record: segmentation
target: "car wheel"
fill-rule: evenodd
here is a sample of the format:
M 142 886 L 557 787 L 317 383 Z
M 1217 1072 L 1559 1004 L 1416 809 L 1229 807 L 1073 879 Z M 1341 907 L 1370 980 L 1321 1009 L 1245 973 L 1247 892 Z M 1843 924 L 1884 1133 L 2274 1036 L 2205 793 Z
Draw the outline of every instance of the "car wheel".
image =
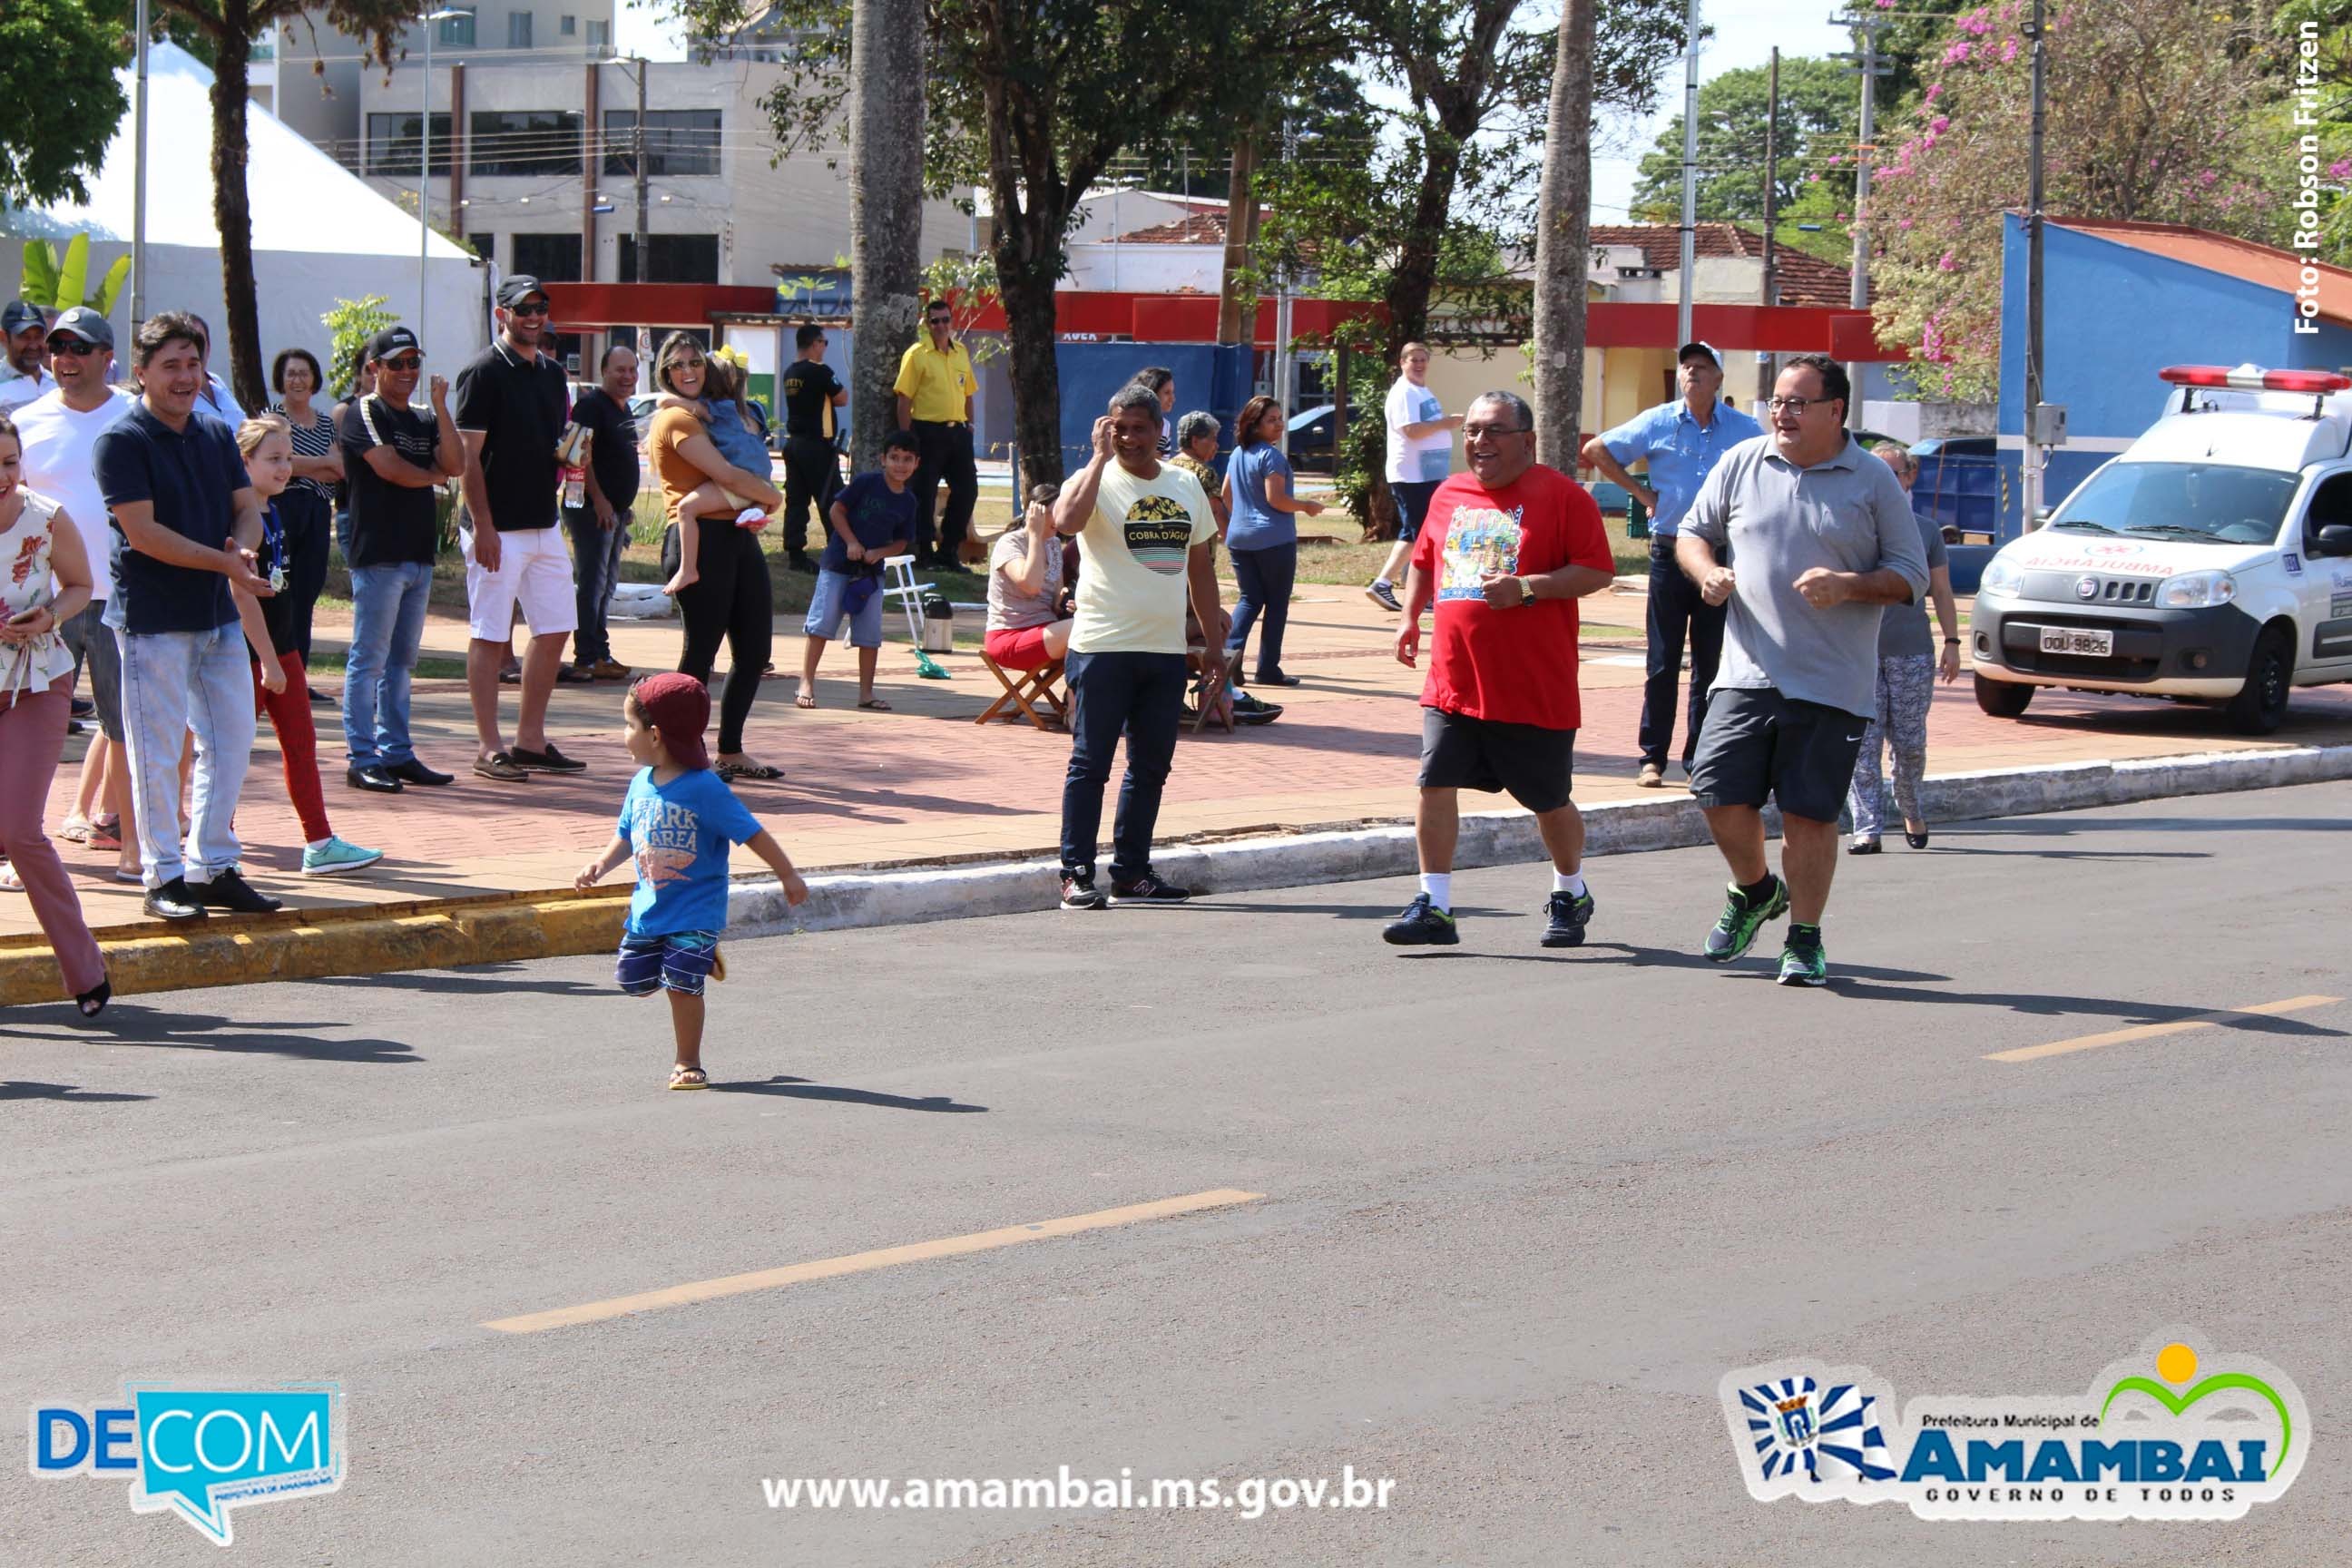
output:
M 1978 672 L 1974 677 L 1974 690 L 1977 702 L 1982 711 L 1995 717 L 2016 718 L 2025 713 L 2035 689 L 2031 685 L 1993 680 Z
M 2251 658 L 2244 687 L 2227 704 L 2224 710 L 2229 728 L 2240 734 L 2265 736 L 2278 730 L 2286 713 L 2292 680 L 2294 654 L 2291 637 L 2279 627 L 2272 627 L 2259 636 Z

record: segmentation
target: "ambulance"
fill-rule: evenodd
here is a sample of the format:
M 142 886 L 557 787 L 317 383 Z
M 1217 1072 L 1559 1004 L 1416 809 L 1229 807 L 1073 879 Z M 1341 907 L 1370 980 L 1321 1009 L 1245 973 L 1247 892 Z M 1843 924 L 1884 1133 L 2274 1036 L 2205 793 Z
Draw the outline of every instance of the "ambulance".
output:
M 2266 735 L 2282 723 L 2293 688 L 2352 680 L 2352 375 L 2242 365 L 2168 367 L 2163 413 L 2153 426 L 2082 483 L 2032 531 L 2003 547 L 1987 566 L 1972 609 L 1969 637 L 1977 701 L 1987 714 L 2014 718 L 2025 712 L 2037 688 L 2053 687 L 2215 704 L 2236 732 Z

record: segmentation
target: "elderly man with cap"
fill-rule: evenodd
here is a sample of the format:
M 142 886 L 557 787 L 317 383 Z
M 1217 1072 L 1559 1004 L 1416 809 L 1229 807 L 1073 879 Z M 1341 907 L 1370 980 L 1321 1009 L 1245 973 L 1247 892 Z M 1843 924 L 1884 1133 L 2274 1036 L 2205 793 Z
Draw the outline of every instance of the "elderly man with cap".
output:
M 0 309 L 0 338 L 5 338 L 5 365 L 0 365 L 0 414 L 5 414 L 46 394 L 54 385 L 45 372 L 45 352 L 47 320 L 46 312 L 27 300 L 15 300 Z
M 438 542 L 435 489 L 466 469 L 465 449 L 448 404 L 448 381 L 437 374 L 430 379 L 430 416 L 412 406 L 424 363 L 419 344 L 410 329 L 397 325 L 378 333 L 368 344 L 365 363 L 373 374 L 373 389 L 342 405 L 337 426 L 350 500 L 351 528 L 345 548 L 352 583 L 353 625 L 343 692 L 343 721 L 348 753 L 347 784 L 374 793 L 400 793 L 406 784 L 436 786 L 453 783 L 452 775 L 431 768 L 415 756 L 410 737 L 410 688 L 427 608 Z
M 81 534 L 93 579 L 90 605 L 63 626 L 67 643 L 88 666 L 91 696 L 102 734 L 85 757 L 85 782 L 95 768 L 105 771 L 106 812 L 121 826 L 131 822 L 129 773 L 121 753 L 108 765 L 108 752 L 124 744 L 120 656 L 113 633 L 102 622 L 112 590 L 112 533 L 93 468 L 95 442 L 133 405 L 132 395 L 109 384 L 116 337 L 107 318 L 91 309 L 77 307 L 59 314 L 47 339 L 55 384 L 12 414 L 23 446 L 23 483 L 61 503 Z M 114 847 L 122 853 L 121 869 L 135 875 L 139 864 L 136 836 L 119 825 L 120 839 L 95 835 L 85 820 L 67 824 L 95 847 Z
M 1693 341 L 1678 350 L 1677 396 L 1584 443 L 1582 461 L 1631 492 L 1651 513 L 1646 677 L 1639 737 L 1641 786 L 1660 787 L 1673 735 L 1685 637 L 1692 651 L 1687 723 L 1680 758 L 1687 779 L 1720 658 L 1726 622 L 1723 607 L 1707 604 L 1675 562 L 1679 524 L 1716 465 L 1729 449 L 1763 433 L 1757 420 L 1721 401 L 1723 369 L 1712 345 Z M 1647 486 L 1629 475 L 1626 465 L 1647 460 Z
M 520 273 L 506 278 L 497 290 L 498 333 L 488 347 L 461 370 L 456 385 L 456 420 L 465 447 L 464 492 L 470 521 L 467 582 L 469 611 L 468 688 L 479 745 L 474 773 L 502 782 L 524 782 L 532 773 L 577 773 L 585 768 L 548 742 L 543 725 L 551 691 L 563 669 L 562 651 L 577 623 L 576 589 L 559 518 L 560 467 L 557 452 L 569 409 L 569 384 L 561 360 L 553 353 L 548 298 L 537 278 Z M 499 721 L 499 684 L 518 605 L 532 633 L 523 663 L 520 707 L 513 746 L 505 743 Z

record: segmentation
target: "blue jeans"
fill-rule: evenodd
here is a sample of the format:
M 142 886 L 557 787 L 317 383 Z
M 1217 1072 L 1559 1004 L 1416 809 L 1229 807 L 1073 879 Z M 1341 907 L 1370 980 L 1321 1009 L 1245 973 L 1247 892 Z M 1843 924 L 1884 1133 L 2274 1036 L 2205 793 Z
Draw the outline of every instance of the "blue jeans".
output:
M 1269 547 L 1230 551 L 1239 592 L 1225 647 L 1229 658 L 1244 647 L 1253 623 L 1263 614 L 1264 623 L 1254 679 L 1266 680 L 1280 676 L 1282 649 L 1297 559 L 1297 542 Z
M 573 548 L 576 591 L 576 625 L 573 635 L 573 663 L 589 665 L 612 657 L 607 621 L 611 596 L 617 581 L 620 563 L 629 539 L 629 513 L 622 512 L 612 531 L 604 530 L 593 509 L 564 509 L 562 519 Z
M 410 562 L 357 567 L 352 571 L 354 620 L 343 692 L 344 732 L 352 766 L 395 767 L 415 759 L 410 732 L 412 676 L 420 646 L 433 574 L 431 563 Z
M 1188 680 L 1184 655 L 1135 652 L 1073 653 L 1066 663 L 1073 744 L 1063 795 L 1061 852 L 1065 871 L 1091 878 L 1097 847 L 1103 793 L 1120 733 L 1128 735 L 1127 767 L 1117 807 L 1111 874 L 1114 883 L 1132 881 L 1150 869 L 1151 840 L 1164 785 L 1172 763 Z
M 206 883 L 237 864 L 241 852 L 232 826 L 256 732 L 255 680 L 240 626 L 235 622 L 205 632 L 119 633 L 122 679 L 122 710 L 136 825 L 142 855 L 144 885 L 151 890 L 181 877 Z M 179 768 L 184 739 L 193 730 L 196 754 L 187 805 L 191 826 L 184 849 L 177 832 L 180 816 Z

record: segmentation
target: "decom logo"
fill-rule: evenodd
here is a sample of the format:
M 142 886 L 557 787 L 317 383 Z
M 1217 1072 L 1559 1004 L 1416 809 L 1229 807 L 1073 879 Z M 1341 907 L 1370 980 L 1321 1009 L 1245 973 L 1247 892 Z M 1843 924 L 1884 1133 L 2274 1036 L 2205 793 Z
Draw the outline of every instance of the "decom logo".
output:
M 130 1503 L 135 1512 L 175 1511 L 218 1546 L 231 1544 L 231 1509 L 336 1490 L 344 1479 L 347 1456 L 342 1400 L 338 1384 L 291 1384 L 266 1390 L 194 1390 L 147 1384 L 127 1385 L 128 1405 L 87 1407 L 60 1404 L 36 1405 L 31 1413 L 30 1468 L 35 1478 L 131 1475 Z
M 2245 1356 L 2200 1356 L 2200 1335 L 2178 1329 L 2151 1338 L 2136 1355 L 2104 1367 L 2083 1395 L 1916 1396 L 1895 1422 L 1892 1388 L 1866 1370 L 1795 1360 L 1733 1371 L 1719 1385 L 1726 1418 L 1748 1489 L 1759 1502 L 1794 1496 L 1816 1502 L 1902 1502 L 1920 1518 L 1937 1520 L 2226 1520 L 2282 1496 L 2300 1474 L 2314 1439 L 2309 1412 L 2295 1384 L 2268 1363 Z

